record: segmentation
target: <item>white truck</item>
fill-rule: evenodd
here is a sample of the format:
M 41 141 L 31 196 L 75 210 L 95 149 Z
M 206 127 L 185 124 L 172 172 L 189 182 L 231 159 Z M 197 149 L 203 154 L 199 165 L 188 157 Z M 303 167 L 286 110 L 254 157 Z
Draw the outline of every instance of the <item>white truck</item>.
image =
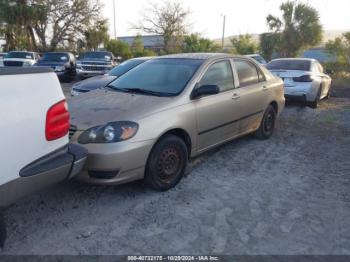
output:
M 38 67 L 26 68 L 6 68 L 0 68 L 0 133 L 1 137 L 0 148 L 0 212 L 20 198 L 40 189 L 71 178 L 80 172 L 86 158 L 86 150 L 81 147 L 69 144 L 69 137 L 70 117 L 65 99 L 56 74 L 51 69 Z M 4 244 L 6 234 L 5 225 L 0 225 L 0 247 Z M 0 214 L 0 223 L 3 219 Z
M 3 61 L 3 66 L 8 67 L 30 67 L 37 63 L 40 58 L 39 54 L 35 52 L 21 51 L 11 51 L 4 56 Z

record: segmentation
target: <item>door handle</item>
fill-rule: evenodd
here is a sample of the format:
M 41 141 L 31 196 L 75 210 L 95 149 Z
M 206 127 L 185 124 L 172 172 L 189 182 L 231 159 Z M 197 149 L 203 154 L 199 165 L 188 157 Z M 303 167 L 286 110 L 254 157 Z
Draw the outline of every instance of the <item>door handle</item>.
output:
M 232 99 L 235 100 L 239 99 L 241 97 L 236 93 L 234 93 Z

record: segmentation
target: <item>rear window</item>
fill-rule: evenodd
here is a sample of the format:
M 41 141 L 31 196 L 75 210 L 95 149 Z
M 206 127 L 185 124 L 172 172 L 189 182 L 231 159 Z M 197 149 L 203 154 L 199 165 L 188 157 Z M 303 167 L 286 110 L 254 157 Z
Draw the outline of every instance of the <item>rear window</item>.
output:
M 295 70 L 306 71 L 310 71 L 311 65 L 311 61 L 305 60 L 274 60 L 267 64 L 266 68 L 270 70 Z
M 29 59 L 34 59 L 33 53 L 27 52 L 12 52 L 8 53 L 5 57 L 6 58 L 12 58 Z

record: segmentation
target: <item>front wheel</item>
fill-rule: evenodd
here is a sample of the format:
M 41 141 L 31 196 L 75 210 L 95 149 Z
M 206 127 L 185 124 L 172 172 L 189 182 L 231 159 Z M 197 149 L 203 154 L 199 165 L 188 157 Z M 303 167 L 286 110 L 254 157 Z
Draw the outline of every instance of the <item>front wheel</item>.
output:
M 145 182 L 153 189 L 159 191 L 165 191 L 170 189 L 176 186 L 182 178 L 184 174 L 187 165 L 188 159 L 188 152 L 187 147 L 183 140 L 177 136 L 171 135 L 166 135 L 155 145 L 149 157 L 146 168 L 145 177 Z
M 277 114 L 274 108 L 270 105 L 269 105 L 267 109 L 266 109 L 262 120 L 259 129 L 255 132 L 255 136 L 260 139 L 264 140 L 269 138 L 272 136 L 275 126 L 276 116 Z
M 6 225 L 4 219 L 3 213 L 0 210 L 0 248 L 3 248 L 5 243 L 6 237 Z

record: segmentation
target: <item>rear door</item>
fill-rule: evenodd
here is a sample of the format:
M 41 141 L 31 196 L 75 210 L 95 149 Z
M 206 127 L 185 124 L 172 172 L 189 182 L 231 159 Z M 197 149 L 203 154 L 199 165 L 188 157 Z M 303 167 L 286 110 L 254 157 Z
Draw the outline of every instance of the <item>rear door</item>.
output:
M 271 92 L 267 83 L 264 75 L 260 69 L 253 63 L 245 59 L 238 58 L 240 59 L 234 59 L 234 63 L 237 76 L 239 83 L 239 87 L 236 92 L 239 97 L 235 102 L 239 108 L 240 115 L 239 117 L 240 121 L 239 128 L 239 134 L 244 133 L 255 130 L 259 127 L 262 117 L 267 105 L 269 96 Z
M 331 78 L 327 75 L 324 72 L 324 70 L 321 64 L 317 62 L 314 62 L 314 70 L 313 70 L 315 74 L 321 78 L 322 91 L 321 98 L 327 96 L 331 83 Z
M 205 85 L 216 85 L 221 89 L 219 94 L 202 97 L 194 101 L 196 109 L 197 129 L 198 136 L 197 143 L 197 150 L 202 151 L 208 148 L 226 140 L 238 134 L 239 126 L 237 120 L 240 114 L 239 109 L 233 98 L 235 87 L 232 66 L 230 59 L 224 59 L 213 63 L 209 66 L 199 81 L 198 86 Z

